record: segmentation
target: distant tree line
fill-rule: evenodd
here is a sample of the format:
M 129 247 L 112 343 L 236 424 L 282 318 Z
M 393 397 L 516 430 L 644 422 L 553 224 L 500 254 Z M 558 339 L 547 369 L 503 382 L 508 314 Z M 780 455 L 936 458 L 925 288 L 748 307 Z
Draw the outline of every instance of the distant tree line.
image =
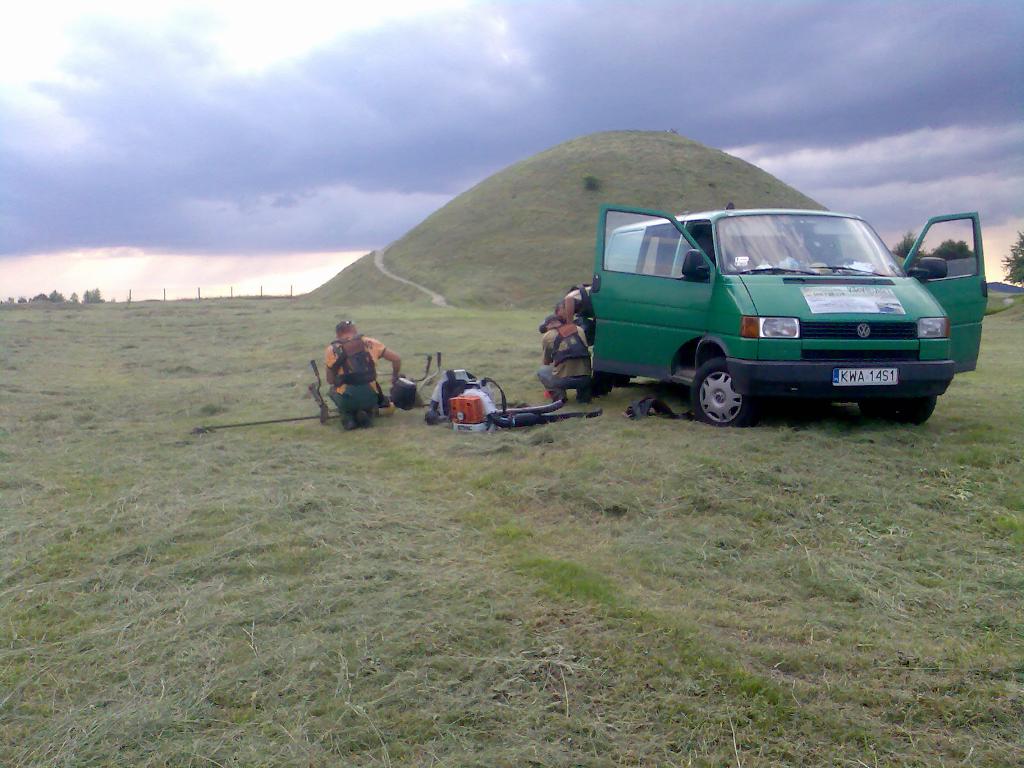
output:
M 1006 282 L 1024 286 L 1024 232 L 1019 231 L 1015 243 L 1011 246 L 1009 254 L 1003 257 L 1002 265 L 1006 272 Z M 969 244 L 963 240 L 955 241 L 950 239 L 943 242 L 930 253 L 923 249 L 918 252 L 920 256 L 928 255 L 945 259 L 949 261 L 958 259 L 973 258 L 973 250 Z M 905 259 L 916 240 L 917 236 L 914 232 L 908 231 L 891 249 L 892 253 L 901 260 Z
M 949 239 L 939 244 L 931 253 L 922 247 L 918 251 L 918 257 L 928 256 L 941 258 L 947 261 L 966 258 L 973 258 L 973 250 L 969 244 L 963 240 L 956 241 Z M 892 253 L 902 261 L 907 257 L 917 238 L 914 232 L 908 230 L 902 237 L 891 249 Z
M 96 288 L 85 291 L 81 300 L 75 291 L 67 299 L 61 292 L 54 290 L 50 294 L 40 293 L 30 298 L 8 296 L 5 303 L 10 304 L 19 304 L 45 302 L 60 304 L 68 303 L 76 305 L 81 303 L 88 304 L 104 303 L 105 299 L 102 296 L 100 289 Z

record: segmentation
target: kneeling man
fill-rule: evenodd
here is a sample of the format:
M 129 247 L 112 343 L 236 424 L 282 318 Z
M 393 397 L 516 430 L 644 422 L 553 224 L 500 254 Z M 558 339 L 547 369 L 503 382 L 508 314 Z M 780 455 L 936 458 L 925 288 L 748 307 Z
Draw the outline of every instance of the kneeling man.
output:
M 344 429 L 349 430 L 359 427 L 369 427 L 377 409 L 387 401 L 377 382 L 376 361 L 382 358 L 392 363 L 392 383 L 399 377 L 401 359 L 398 354 L 386 348 L 384 344 L 374 338 L 360 335 L 352 320 L 343 320 L 336 325 L 336 339 L 327 347 L 325 355 L 328 383 L 331 387 L 330 396 L 340 412 Z
M 566 399 L 566 389 L 576 390 L 576 402 L 589 402 L 591 398 L 591 380 L 592 376 L 591 359 L 584 331 L 572 321 L 571 310 L 566 307 L 567 302 L 559 306 L 557 314 L 548 318 L 546 322 L 546 332 L 542 335 L 543 363 L 537 374 L 541 382 L 550 393 L 553 400 Z

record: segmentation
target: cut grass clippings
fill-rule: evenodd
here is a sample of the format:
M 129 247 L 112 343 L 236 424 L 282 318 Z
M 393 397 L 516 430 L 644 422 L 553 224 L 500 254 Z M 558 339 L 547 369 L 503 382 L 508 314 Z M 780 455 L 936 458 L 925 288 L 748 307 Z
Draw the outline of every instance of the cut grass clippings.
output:
M 927 425 L 911 427 L 864 419 L 851 406 L 772 408 L 756 430 L 716 430 L 692 422 L 628 421 L 617 415 L 647 387 L 618 390 L 600 402 L 604 417 L 491 435 L 460 435 L 423 424 L 420 412 L 397 414 L 355 434 L 311 421 L 190 436 L 196 425 L 316 413 L 306 394 L 309 358 L 321 356 L 337 312 L 314 303 L 241 301 L 87 306 L 73 312 L 36 307 L 0 309 L 0 548 L 0 764 L 5 766 L 352 765 L 609 766 L 632 765 L 1014 765 L 1024 760 L 1024 570 L 1021 566 L 1024 414 L 1006 405 L 1024 399 L 1019 308 L 986 319 L 979 371 L 958 377 Z M 362 327 L 411 360 L 441 348 L 448 364 L 497 378 L 513 399 L 538 402 L 536 316 L 525 314 L 416 307 L 348 309 Z M 63 364 L 74 380 L 54 380 L 47 352 L 54 338 L 72 338 Z M 667 388 L 658 394 L 684 408 L 682 393 Z

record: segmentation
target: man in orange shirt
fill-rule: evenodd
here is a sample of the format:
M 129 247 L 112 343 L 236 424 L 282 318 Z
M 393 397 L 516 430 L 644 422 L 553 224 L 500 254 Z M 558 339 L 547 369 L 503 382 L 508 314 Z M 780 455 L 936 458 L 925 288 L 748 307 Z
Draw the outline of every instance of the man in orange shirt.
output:
M 336 325 L 336 339 L 326 348 L 325 355 L 328 383 L 331 387 L 330 396 L 341 414 L 343 427 L 348 431 L 357 427 L 370 427 L 373 417 L 385 398 L 377 382 L 376 361 L 382 358 L 392 363 L 392 383 L 399 377 L 401 358 L 377 339 L 360 335 L 352 320 L 343 320 Z

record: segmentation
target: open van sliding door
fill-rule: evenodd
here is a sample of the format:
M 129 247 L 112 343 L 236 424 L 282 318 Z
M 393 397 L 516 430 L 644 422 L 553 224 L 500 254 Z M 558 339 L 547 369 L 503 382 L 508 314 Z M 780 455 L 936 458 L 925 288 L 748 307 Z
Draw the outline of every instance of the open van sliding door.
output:
M 669 379 L 676 353 L 687 342 L 704 334 L 715 269 L 709 259 L 706 279 L 696 281 L 681 277 L 683 257 L 691 249 L 700 249 L 672 215 L 658 211 L 607 206 L 602 209 L 598 225 L 592 298 L 597 324 L 594 358 L 594 371 Z
M 940 216 L 929 219 L 905 260 L 904 268 L 909 271 L 919 259 L 926 257 L 940 258 L 946 262 L 947 277 L 927 280 L 923 285 L 943 307 L 950 319 L 951 329 L 951 355 L 957 372 L 974 370 L 979 352 L 983 318 L 987 303 L 987 285 L 985 279 L 980 220 L 976 212 Z

